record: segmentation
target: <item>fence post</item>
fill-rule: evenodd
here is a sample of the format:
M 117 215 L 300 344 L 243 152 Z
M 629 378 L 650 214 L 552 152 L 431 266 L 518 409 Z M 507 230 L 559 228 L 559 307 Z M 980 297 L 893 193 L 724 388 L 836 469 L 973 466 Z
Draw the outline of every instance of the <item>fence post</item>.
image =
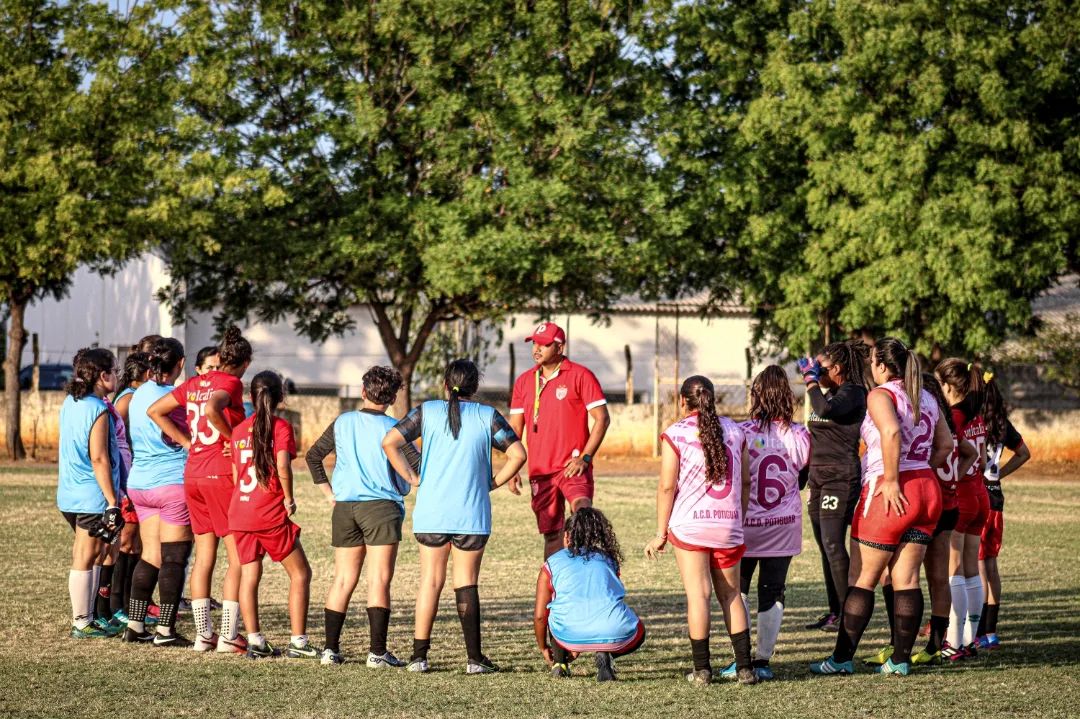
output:
M 630 346 L 626 343 L 624 350 L 626 365 L 626 405 L 634 405 L 634 388 L 632 368 L 632 359 Z

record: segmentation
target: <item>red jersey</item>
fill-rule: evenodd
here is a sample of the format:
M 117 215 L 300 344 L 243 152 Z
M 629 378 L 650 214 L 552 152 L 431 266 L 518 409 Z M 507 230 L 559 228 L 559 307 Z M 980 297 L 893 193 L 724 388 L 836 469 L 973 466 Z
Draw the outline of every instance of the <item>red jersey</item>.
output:
M 283 503 L 284 493 L 276 471 L 276 458 L 278 451 L 287 451 L 291 460 L 296 457 L 297 452 L 291 423 L 275 416 L 273 426 L 273 443 L 274 469 L 265 488 L 259 484 L 255 467 L 252 431 L 255 419 L 253 415 L 243 421 L 233 429 L 233 461 L 238 482 L 231 499 L 228 515 L 230 531 L 256 531 L 270 529 L 281 526 L 290 519 Z
M 971 417 L 959 406 L 953 406 L 951 410 L 958 438 L 966 440 L 973 445 L 976 450 L 978 457 L 966 474 L 959 480 L 963 482 L 973 481 L 982 477 L 984 469 L 983 459 L 987 442 L 987 432 L 985 424 L 981 416 L 977 415 Z
M 185 470 L 185 478 L 220 477 L 231 477 L 232 465 L 228 457 L 223 454 L 228 442 L 210 422 L 205 413 L 207 401 L 215 391 L 226 391 L 229 396 L 229 402 L 222 413 L 230 427 L 234 427 L 245 418 L 242 393 L 243 388 L 241 380 L 233 375 L 215 370 L 204 375 L 192 377 L 174 389 L 172 395 L 186 411 L 191 443 Z
M 554 374 L 545 381 L 538 366 L 523 373 L 515 381 L 510 404 L 510 415 L 523 414 L 525 419 L 524 439 L 528 448 L 529 476 L 552 474 L 562 470 L 575 451 L 582 453 L 589 436 L 588 411 L 606 403 L 602 389 L 594 374 L 583 366 L 564 358 Z

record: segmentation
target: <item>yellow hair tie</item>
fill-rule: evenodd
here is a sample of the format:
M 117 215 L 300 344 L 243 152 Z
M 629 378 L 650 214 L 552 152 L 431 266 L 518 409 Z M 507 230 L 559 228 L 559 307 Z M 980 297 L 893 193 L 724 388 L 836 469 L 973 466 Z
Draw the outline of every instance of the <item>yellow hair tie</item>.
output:
M 989 383 L 994 377 L 994 373 L 991 371 L 986 371 L 983 375 L 983 379 L 984 383 Z
M 972 368 L 973 364 L 969 362 L 966 368 L 969 372 Z
M 453 386 L 452 389 L 452 391 L 460 393 L 460 388 L 457 386 Z

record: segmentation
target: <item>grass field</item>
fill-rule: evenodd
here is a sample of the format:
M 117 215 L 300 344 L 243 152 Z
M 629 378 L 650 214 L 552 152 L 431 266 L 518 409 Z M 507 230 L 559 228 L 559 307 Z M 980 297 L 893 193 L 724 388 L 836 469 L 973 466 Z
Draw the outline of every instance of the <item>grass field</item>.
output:
M 817 553 L 805 523 L 804 552 L 791 565 L 784 624 L 773 665 L 780 681 L 750 688 L 726 683 L 696 690 L 682 679 L 690 664 L 684 599 L 673 557 L 649 564 L 640 549 L 653 532 L 653 479 L 620 468 L 618 477 L 600 465 L 596 504 L 612 517 L 627 558 L 622 572 L 630 602 L 647 624 L 649 638 L 641 651 L 620 661 L 618 683 L 597 685 L 590 657 L 582 657 L 571 680 L 551 680 L 534 645 L 531 625 L 532 599 L 541 546 L 526 499 L 501 491 L 494 496 L 494 529 L 481 576 L 485 652 L 505 670 L 497 676 L 464 676 L 465 659 L 451 588 L 446 588 L 430 654 L 434 670 L 429 676 L 369 671 L 359 661 L 332 668 L 299 661 L 250 662 L 241 658 L 125 645 L 113 640 L 70 640 L 66 579 L 70 556 L 70 531 L 55 509 L 55 470 L 48 467 L 0 469 L 0 544 L 9 558 L 0 592 L 0 614 L 6 625 L 0 636 L 0 716 L 75 717 L 141 716 L 436 717 L 695 716 L 782 717 L 1064 717 L 1080 715 L 1080 571 L 1075 558 L 1079 538 L 1080 482 L 1026 470 L 1008 485 L 1006 548 L 1001 558 L 1005 594 L 1000 628 L 1004 649 L 959 666 L 926 670 L 906 679 L 882 678 L 867 671 L 852 677 L 811 678 L 805 665 L 830 653 L 833 636 L 801 628 L 825 603 Z M 321 645 L 322 609 L 332 571 L 328 509 L 305 474 L 298 474 L 298 520 L 314 571 L 309 632 Z M 409 534 L 399 556 L 389 648 L 404 657 L 411 648 L 413 595 L 417 578 L 416 547 Z M 284 571 L 269 566 L 262 588 L 263 631 L 280 645 L 287 642 Z M 350 612 L 341 648 L 350 657 L 366 653 L 367 626 L 361 586 Z M 726 662 L 731 648 L 716 611 L 713 638 L 714 667 Z M 880 602 L 862 649 L 875 650 L 886 638 Z M 182 616 L 178 629 L 191 637 L 191 617 Z

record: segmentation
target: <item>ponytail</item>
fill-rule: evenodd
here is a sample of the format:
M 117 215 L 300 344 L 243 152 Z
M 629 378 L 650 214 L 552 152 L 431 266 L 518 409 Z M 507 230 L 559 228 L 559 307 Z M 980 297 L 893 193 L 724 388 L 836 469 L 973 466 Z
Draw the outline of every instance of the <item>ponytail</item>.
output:
M 860 339 L 830 343 L 822 351 L 822 355 L 830 360 L 834 366 L 839 366 L 842 381 L 861 385 L 867 389 L 872 388 L 872 384 L 868 379 L 868 359 L 867 354 L 869 347 Z
M 280 375 L 273 371 L 268 370 L 258 373 L 251 381 L 251 396 L 255 411 L 252 432 L 252 439 L 254 454 L 254 464 L 257 480 L 261 487 L 267 488 L 275 467 L 275 453 L 273 448 L 275 411 L 284 399 L 283 381 Z
M 982 414 L 986 426 L 988 439 L 991 444 L 1000 445 L 1004 443 L 1007 426 L 1008 410 L 999 387 L 992 373 L 987 372 L 988 378 L 984 375 L 984 400 Z
M 114 394 L 114 399 L 118 397 L 134 383 L 145 381 L 150 370 L 150 356 L 147 352 L 139 351 L 131 351 L 125 360 L 122 376 Z
M 874 346 L 874 361 L 885 366 L 891 378 L 903 380 L 905 392 L 909 398 L 917 424 L 920 413 L 920 404 L 922 383 L 921 376 L 921 367 L 917 355 L 900 340 L 892 337 L 886 337 L 878 340 Z
M 152 345 L 148 355 L 150 378 L 159 385 L 164 385 L 177 366 L 184 357 L 184 347 L 176 338 L 159 338 Z
M 907 359 L 904 376 L 905 393 L 906 391 L 913 409 L 913 415 L 917 424 L 921 415 L 920 410 L 922 383 L 921 379 L 922 375 L 920 362 L 914 351 L 909 349 L 907 355 Z
M 960 358 L 953 357 L 944 360 L 936 367 L 936 372 L 942 382 L 949 385 L 956 394 L 965 399 L 970 398 L 972 416 L 982 414 L 986 391 L 986 384 L 983 377 L 983 371 L 977 362 L 968 362 Z
M 454 440 L 458 438 L 461 426 L 461 415 L 460 402 L 461 398 L 470 398 L 479 388 L 479 371 L 475 363 L 467 359 L 455 359 L 448 364 L 444 374 L 444 382 L 448 395 L 447 423 Z
M 728 459 L 725 445 L 723 428 L 715 408 L 715 391 L 712 382 L 705 377 L 698 375 L 686 378 L 680 389 L 680 394 L 686 402 L 688 408 L 699 412 L 698 423 L 699 436 L 705 460 L 707 485 L 714 486 L 723 482 L 728 474 Z

